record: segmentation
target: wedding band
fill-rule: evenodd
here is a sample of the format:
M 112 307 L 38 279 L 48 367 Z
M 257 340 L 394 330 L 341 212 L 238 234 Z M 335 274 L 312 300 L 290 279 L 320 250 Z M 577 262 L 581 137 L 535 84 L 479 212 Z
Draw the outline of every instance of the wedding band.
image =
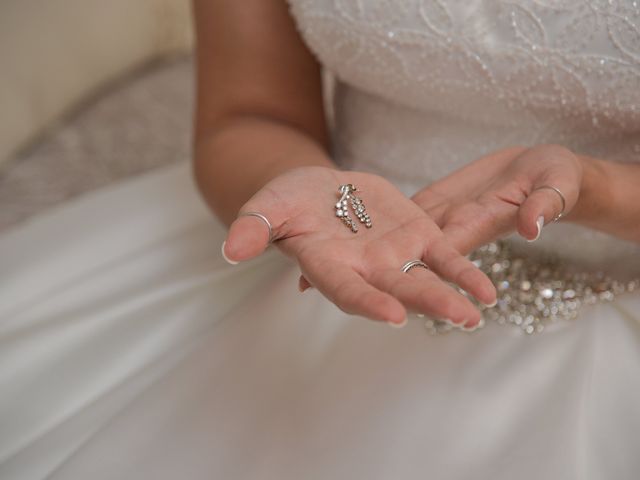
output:
M 268 243 L 272 243 L 274 239 L 273 236 L 273 231 L 272 226 L 268 219 L 263 215 L 257 212 L 244 212 L 246 213 L 242 213 L 238 216 L 251 216 L 256 217 L 260 219 L 265 223 L 268 228 L 269 238 Z
M 407 262 L 403 265 L 401 269 L 403 273 L 407 273 L 410 269 L 416 267 L 420 267 L 429 270 L 429 268 L 425 263 L 420 260 L 412 260 Z
M 538 187 L 533 191 L 543 189 L 549 189 L 557 193 L 560 197 L 562 204 L 561 212 L 555 216 L 552 220 L 553 222 L 557 222 L 558 220 L 564 216 L 565 212 L 566 205 L 566 201 L 565 197 L 561 191 L 557 188 L 549 185 L 544 185 L 539 187 Z

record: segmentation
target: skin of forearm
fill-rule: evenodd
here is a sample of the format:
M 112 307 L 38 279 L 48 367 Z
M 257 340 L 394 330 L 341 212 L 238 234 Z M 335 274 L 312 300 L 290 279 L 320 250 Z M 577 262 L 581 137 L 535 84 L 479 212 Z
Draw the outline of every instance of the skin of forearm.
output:
M 196 183 L 206 202 L 221 220 L 228 225 L 236 218 L 239 210 L 254 194 L 273 178 L 291 169 L 308 166 L 318 166 L 337 169 L 323 145 L 299 128 L 270 118 L 246 115 L 239 115 L 228 119 L 214 130 L 199 133 L 195 141 L 193 169 Z
M 579 156 L 584 168 L 580 197 L 572 212 L 567 216 L 567 220 L 629 240 L 640 243 L 640 164 L 613 162 L 586 156 Z

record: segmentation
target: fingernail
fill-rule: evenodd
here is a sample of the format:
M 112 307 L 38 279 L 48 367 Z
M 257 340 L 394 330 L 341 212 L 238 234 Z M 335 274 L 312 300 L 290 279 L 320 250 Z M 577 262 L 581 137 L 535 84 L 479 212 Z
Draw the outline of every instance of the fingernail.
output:
M 475 324 L 470 325 L 468 320 L 465 319 L 460 326 L 461 329 L 467 331 L 468 331 L 475 328 L 476 327 L 478 322 L 474 323 Z
M 497 304 L 497 297 L 492 303 L 488 304 L 484 304 L 486 308 L 492 308 L 496 306 Z
M 393 327 L 394 328 L 402 328 L 406 326 L 408 322 L 408 318 L 406 316 L 403 321 L 399 323 L 393 322 L 388 322 L 389 326 Z
M 533 242 L 537 240 L 540 236 L 542 229 L 544 225 L 544 216 L 540 215 L 542 216 L 539 216 L 536 222 L 537 230 L 537 234 L 534 239 L 528 240 L 526 241 L 530 242 Z
M 473 332 L 483 327 L 484 327 L 485 323 L 483 318 L 481 318 L 476 324 L 470 327 L 462 327 L 462 331 L 463 330 L 466 332 Z
M 457 323 L 450 319 L 446 318 L 444 318 L 443 321 L 447 323 L 453 327 L 463 327 L 461 326 L 465 323 L 464 322 L 460 323 L 460 322 Z
M 226 241 L 223 241 L 221 248 L 222 255 L 225 261 L 230 264 L 233 265 L 235 265 L 239 263 L 238 261 L 235 261 L 228 258 L 225 253 L 225 249 Z

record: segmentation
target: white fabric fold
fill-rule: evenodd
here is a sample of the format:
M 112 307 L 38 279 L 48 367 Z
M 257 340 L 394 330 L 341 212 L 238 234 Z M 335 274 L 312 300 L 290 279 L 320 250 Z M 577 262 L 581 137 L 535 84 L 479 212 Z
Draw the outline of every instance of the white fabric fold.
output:
M 187 164 L 182 164 L 78 200 L 0 238 L 3 277 L 0 340 L 0 475 L 1 479 L 202 478 L 320 479 L 331 478 L 506 478 L 631 479 L 640 469 L 637 449 L 640 348 L 640 298 L 637 293 L 586 309 L 577 321 L 555 323 L 541 335 L 527 336 L 510 327 L 491 324 L 477 333 L 430 337 L 415 316 L 403 330 L 344 314 L 313 290 L 300 295 L 296 288 L 298 268 L 274 250 L 251 262 L 230 267 L 218 255 L 225 230 L 209 216 L 192 186 Z M 54 259 L 43 261 L 44 233 L 53 230 L 59 235 Z M 82 232 L 98 211 L 101 222 L 91 234 Z M 138 204 L 123 212 L 122 206 Z

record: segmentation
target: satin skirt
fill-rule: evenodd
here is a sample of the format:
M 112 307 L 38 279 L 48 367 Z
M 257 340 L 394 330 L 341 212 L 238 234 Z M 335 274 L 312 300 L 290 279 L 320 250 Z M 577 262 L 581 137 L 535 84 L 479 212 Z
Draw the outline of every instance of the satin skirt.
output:
M 640 469 L 640 294 L 628 294 L 611 303 L 587 307 L 576 321 L 559 322 L 538 335 L 526 336 L 518 329 L 491 323 L 478 332 L 430 336 L 415 316 L 403 330 L 343 313 L 315 291 L 297 292 L 298 267 L 275 249 L 254 260 L 231 267 L 219 255 L 225 231 L 207 210 L 195 191 L 187 164 L 177 164 L 72 201 L 0 236 L 0 478 L 5 479 L 391 479 L 638 479 Z

